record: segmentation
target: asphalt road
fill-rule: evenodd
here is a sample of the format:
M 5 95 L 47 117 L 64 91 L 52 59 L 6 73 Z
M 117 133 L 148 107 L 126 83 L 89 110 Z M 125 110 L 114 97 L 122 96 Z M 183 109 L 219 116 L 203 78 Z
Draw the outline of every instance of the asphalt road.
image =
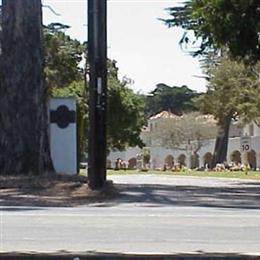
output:
M 120 198 L 110 202 L 98 203 L 72 208 L 0 207 L 0 251 L 29 251 L 52 252 L 61 250 L 72 251 L 79 251 L 157 253 L 209 252 L 242 253 L 249 253 L 260 254 L 260 182 L 253 181 L 206 178 L 196 178 L 165 176 L 137 176 L 130 175 L 110 177 L 117 185 L 122 194 Z

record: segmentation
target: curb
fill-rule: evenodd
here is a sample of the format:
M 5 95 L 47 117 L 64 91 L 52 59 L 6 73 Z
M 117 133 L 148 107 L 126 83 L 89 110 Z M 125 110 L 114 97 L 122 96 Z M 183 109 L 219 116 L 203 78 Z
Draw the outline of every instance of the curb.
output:
M 221 253 L 208 253 L 186 254 L 134 254 L 112 253 L 83 252 L 81 253 L 62 252 L 50 253 L 41 253 L 33 252 L 27 253 L 12 252 L 8 253 L 0 253 L 0 259 L 9 260 L 56 260 L 56 259 L 63 260 L 63 259 L 68 260 L 118 260 L 122 259 L 147 260 L 193 260 L 223 260 L 221 259 L 230 260 L 260 260 L 260 254 L 257 255 L 243 254 L 227 253 L 229 254 Z

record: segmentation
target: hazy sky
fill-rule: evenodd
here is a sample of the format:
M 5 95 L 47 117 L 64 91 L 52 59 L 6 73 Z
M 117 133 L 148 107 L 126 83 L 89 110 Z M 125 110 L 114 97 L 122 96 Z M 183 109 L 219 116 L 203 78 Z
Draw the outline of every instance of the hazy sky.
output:
M 146 93 L 154 89 L 156 84 L 161 83 L 165 83 L 171 86 L 175 85 L 180 86 L 185 84 L 194 90 L 201 91 L 205 91 L 205 80 L 193 76 L 198 76 L 202 74 L 197 59 L 193 58 L 182 50 L 178 43 L 182 34 L 181 29 L 172 28 L 168 28 L 157 18 L 163 18 L 167 17 L 167 12 L 163 9 L 175 5 L 180 1 L 170 0 L 108 0 L 108 54 L 109 58 L 117 60 L 121 78 L 125 75 L 134 81 L 133 87 L 136 91 L 140 91 Z M 48 8 L 44 8 L 44 23 L 47 24 L 51 22 L 61 22 L 71 26 L 67 33 L 81 41 L 87 40 L 87 0 L 43 0 L 43 5 L 50 5 L 60 16 L 54 15 Z

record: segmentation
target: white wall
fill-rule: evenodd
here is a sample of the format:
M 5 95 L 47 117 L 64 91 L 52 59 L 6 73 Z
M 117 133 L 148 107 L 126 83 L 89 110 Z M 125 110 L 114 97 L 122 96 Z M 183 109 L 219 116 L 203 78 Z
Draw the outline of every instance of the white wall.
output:
M 114 151 L 110 152 L 107 158 L 107 160 L 110 160 L 112 168 L 115 168 L 115 163 L 118 158 L 120 158 L 122 160 L 127 161 L 131 159 L 132 158 L 136 158 L 137 154 L 141 154 L 143 150 L 137 147 L 130 147 L 125 151 L 121 151 L 123 152 L 118 151 Z
M 154 170 L 158 168 L 162 169 L 165 163 L 165 160 L 168 155 L 173 155 L 175 164 L 177 162 L 178 158 L 181 154 L 185 154 L 186 160 L 187 165 L 189 165 L 188 159 L 190 155 L 186 151 L 182 150 L 174 149 L 168 149 L 161 147 L 154 146 L 149 148 L 151 156 L 151 166 Z M 111 152 L 108 158 L 113 158 L 114 162 L 118 157 L 124 160 L 128 160 L 134 157 L 138 153 L 142 152 L 142 150 L 138 148 L 130 148 L 126 151 L 122 152 Z M 209 152 L 209 153 L 213 154 L 215 145 L 215 139 L 213 139 L 205 142 L 205 143 L 198 152 L 199 158 L 199 163 L 200 167 L 204 166 L 204 158 L 205 154 Z M 230 163 L 231 161 L 231 154 L 235 151 L 240 151 L 240 136 L 235 138 L 229 138 L 228 148 L 227 155 L 227 162 Z M 257 168 L 260 168 L 260 136 L 253 136 L 251 139 L 252 148 L 256 153 L 256 158 Z

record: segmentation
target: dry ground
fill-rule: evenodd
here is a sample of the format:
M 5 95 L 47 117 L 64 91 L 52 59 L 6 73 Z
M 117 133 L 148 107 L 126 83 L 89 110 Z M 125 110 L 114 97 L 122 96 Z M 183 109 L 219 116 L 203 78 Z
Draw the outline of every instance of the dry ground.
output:
M 0 206 L 54 206 L 67 207 L 88 204 L 88 203 L 107 200 L 115 198 L 118 194 L 112 183 L 107 183 L 103 189 L 99 191 L 92 191 L 88 186 L 86 177 L 82 176 L 68 176 L 53 174 L 47 174 L 49 175 L 35 176 L 27 176 L 23 175 L 15 176 L 0 176 Z

